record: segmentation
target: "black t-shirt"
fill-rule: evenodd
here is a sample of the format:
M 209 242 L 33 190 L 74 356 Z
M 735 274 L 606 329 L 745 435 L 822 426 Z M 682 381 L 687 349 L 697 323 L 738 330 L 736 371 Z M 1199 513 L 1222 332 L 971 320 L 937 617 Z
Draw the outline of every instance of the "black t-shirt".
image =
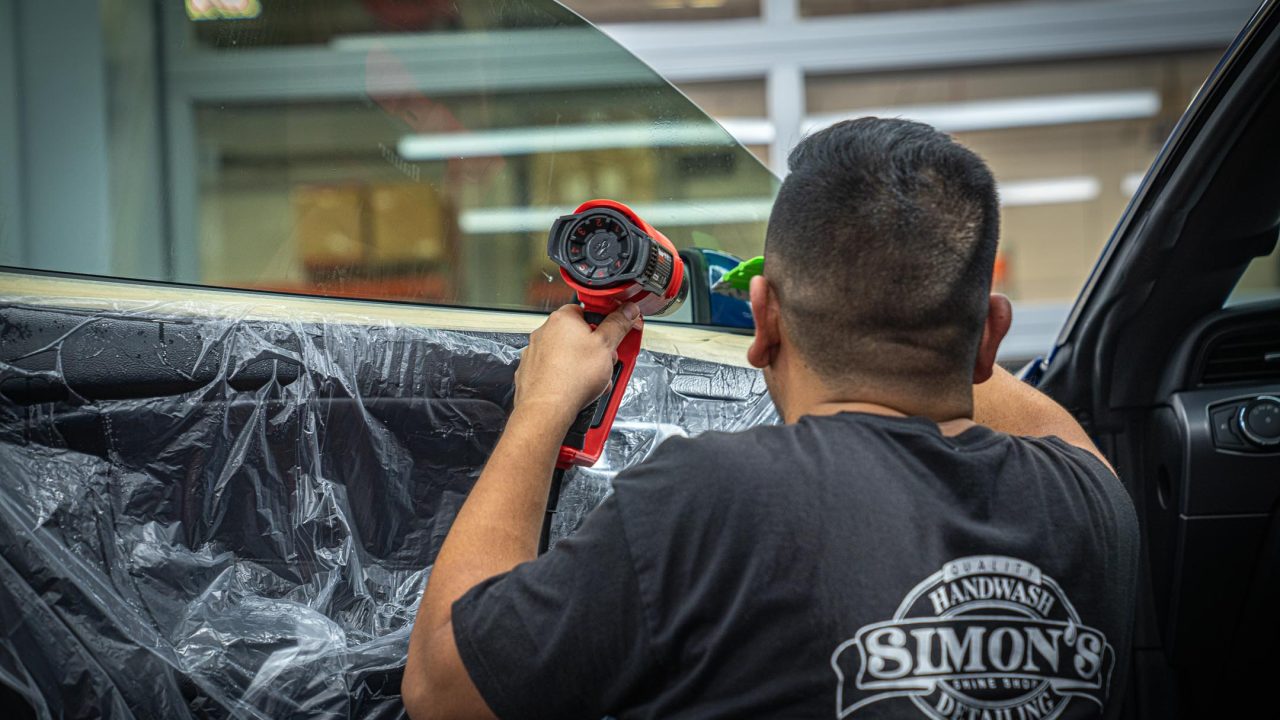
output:
M 929 420 L 845 413 L 732 434 L 716 433 L 665 442 L 649 460 L 616 476 L 613 493 L 588 517 L 580 531 L 537 560 L 480 584 L 454 603 L 452 618 L 460 656 L 482 696 L 500 718 L 713 718 L 717 717 L 988 718 L 1007 720 L 1096 717 L 1116 712 L 1128 664 L 1139 536 L 1132 504 L 1116 477 L 1093 456 L 1058 439 L 1010 437 L 980 426 L 947 438 Z

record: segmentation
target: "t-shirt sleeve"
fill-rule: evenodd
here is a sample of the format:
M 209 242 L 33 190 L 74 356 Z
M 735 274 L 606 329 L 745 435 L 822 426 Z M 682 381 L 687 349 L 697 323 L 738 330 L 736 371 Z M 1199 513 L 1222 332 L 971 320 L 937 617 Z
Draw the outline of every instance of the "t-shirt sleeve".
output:
M 1096 477 L 1112 480 L 1118 479 L 1116 473 L 1107 466 L 1094 454 L 1055 435 L 1039 438 L 1042 443 L 1067 459 Z
M 592 512 L 577 533 L 565 539 L 541 557 L 477 585 L 456 601 L 452 608 L 452 623 L 459 654 L 480 694 L 499 718 L 598 718 L 623 705 L 646 680 L 653 667 L 643 606 L 616 500 L 611 496 Z

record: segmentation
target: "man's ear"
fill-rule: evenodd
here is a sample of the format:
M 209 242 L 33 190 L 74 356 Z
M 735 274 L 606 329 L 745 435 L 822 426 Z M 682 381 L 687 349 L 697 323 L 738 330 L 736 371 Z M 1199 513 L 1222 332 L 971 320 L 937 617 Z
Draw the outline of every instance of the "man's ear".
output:
M 1005 295 L 994 293 L 989 296 L 989 308 L 981 339 L 973 374 L 974 385 L 984 382 L 992 376 L 998 348 L 1010 328 L 1012 317 L 1011 301 Z
M 765 368 L 773 363 L 781 339 L 780 314 L 776 295 L 766 278 L 762 274 L 751 278 L 749 289 L 750 302 L 755 326 L 754 338 L 747 352 L 747 358 L 751 365 L 758 368 Z

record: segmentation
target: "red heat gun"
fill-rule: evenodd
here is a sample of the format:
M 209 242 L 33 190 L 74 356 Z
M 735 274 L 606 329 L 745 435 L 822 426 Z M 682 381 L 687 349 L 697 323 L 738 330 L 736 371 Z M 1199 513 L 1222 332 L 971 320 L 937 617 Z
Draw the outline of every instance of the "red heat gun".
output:
M 635 303 L 642 316 L 660 316 L 672 311 L 685 299 L 684 266 L 673 243 L 622 203 L 602 199 L 585 202 L 572 214 L 558 218 L 552 226 L 548 243 L 548 256 L 560 266 L 560 275 L 575 290 L 584 310 L 584 318 L 594 327 L 607 315 L 626 303 Z M 582 410 L 559 452 L 557 468 L 566 469 L 574 465 L 591 466 L 598 460 L 635 364 L 641 343 L 642 330 L 637 327 L 628 333 L 618 347 L 611 386 L 601 397 Z
M 587 322 L 595 327 L 610 313 L 629 301 L 637 306 L 642 316 L 660 316 L 674 311 L 684 299 L 687 289 L 683 262 L 672 242 L 623 203 L 602 199 L 585 201 L 572 214 L 557 218 L 550 231 L 547 255 L 560 266 L 561 278 L 577 292 Z M 603 394 L 580 412 L 559 450 L 541 547 L 546 548 L 551 517 L 557 505 L 562 472 L 575 465 L 591 466 L 599 459 L 641 347 L 642 331 L 638 326 L 627 334 L 618 347 L 611 385 Z

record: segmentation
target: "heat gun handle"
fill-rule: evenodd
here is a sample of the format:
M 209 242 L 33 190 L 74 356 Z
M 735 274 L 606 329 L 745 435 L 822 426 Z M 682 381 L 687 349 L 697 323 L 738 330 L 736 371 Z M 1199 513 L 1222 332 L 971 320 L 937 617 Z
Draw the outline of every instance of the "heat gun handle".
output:
M 619 363 L 615 363 L 609 390 L 603 395 L 595 399 L 582 409 L 571 426 L 561 446 L 579 451 L 583 449 L 586 441 L 586 437 L 592 426 L 599 423 L 599 416 L 607 404 L 608 396 L 614 389 L 619 372 Z M 605 314 L 589 311 L 584 311 L 583 318 L 592 328 L 598 327 L 606 318 Z
M 604 393 L 580 412 L 571 426 L 561 447 L 557 461 L 557 467 L 564 469 L 575 465 L 592 466 L 599 458 L 636 361 L 641 343 L 641 331 L 633 328 L 624 338 L 617 348 L 617 360 L 614 365 L 610 387 Z M 583 317 L 594 327 L 603 321 L 605 316 L 597 313 L 587 312 Z
M 592 428 L 600 425 L 603 415 L 608 406 L 608 400 L 622 370 L 622 362 L 615 362 L 613 370 L 610 389 L 606 394 L 588 404 L 578 415 L 567 433 L 562 446 L 578 450 L 584 450 L 588 434 Z
M 578 450 L 582 450 L 586 440 L 586 436 L 594 422 L 598 422 L 597 416 L 602 410 L 603 406 L 607 404 L 606 397 L 615 385 L 611 384 L 610 390 L 600 397 L 594 400 L 582 409 L 571 426 L 561 447 Z M 594 328 L 598 326 L 605 319 L 605 315 L 587 311 L 583 313 L 584 320 Z M 615 363 L 612 381 L 616 383 L 619 370 L 618 363 Z
M 614 365 L 611 384 L 604 394 L 587 405 L 577 416 L 560 448 L 550 490 L 539 542 L 538 553 L 544 553 L 549 547 L 550 531 L 558 506 L 564 472 L 572 466 L 591 466 L 598 460 L 636 362 L 641 341 L 641 331 L 633 328 L 624 338 L 617 350 L 618 359 Z M 584 312 L 584 319 L 595 328 L 606 318 L 602 313 Z

